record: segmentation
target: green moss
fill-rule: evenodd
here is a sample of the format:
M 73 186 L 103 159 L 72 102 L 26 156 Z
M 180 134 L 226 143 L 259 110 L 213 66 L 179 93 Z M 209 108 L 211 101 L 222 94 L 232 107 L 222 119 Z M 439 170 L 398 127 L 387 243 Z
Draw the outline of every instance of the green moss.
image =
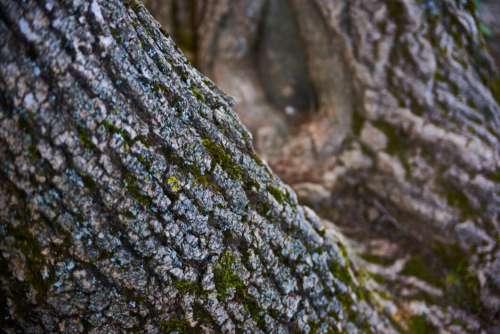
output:
M 351 288 L 355 288 L 355 284 L 352 279 L 351 275 L 347 266 L 343 267 L 337 262 L 333 262 L 329 264 L 329 268 L 334 277 L 335 277 L 341 281 L 347 286 Z M 336 296 L 339 300 L 347 314 L 351 314 L 351 306 L 354 302 L 348 292 L 344 293 L 338 293 Z
M 202 174 L 200 169 L 198 167 L 194 166 L 191 167 L 190 170 L 192 174 L 196 179 L 198 183 L 206 187 L 212 185 L 213 185 L 208 176 L 204 174 Z
M 448 294 L 451 298 L 452 302 L 471 311 L 476 314 L 480 312 L 481 304 L 479 293 L 480 285 L 476 276 L 465 267 L 460 267 L 448 274 L 446 278 L 446 285 Z
M 354 283 L 353 283 L 351 275 L 349 271 L 348 266 L 342 266 L 336 261 L 330 263 L 329 268 L 333 275 L 335 277 L 342 281 L 345 285 L 349 286 L 353 286 Z M 350 300 L 349 302 L 349 306 L 351 304 Z
M 480 4 L 480 0 L 469 0 L 465 2 L 465 4 L 464 8 L 470 12 L 471 14 L 475 14 Z
M 338 247 L 341 254 L 343 258 L 347 261 L 349 260 L 348 254 L 346 246 L 342 243 L 341 242 L 337 242 L 336 244 Z
M 193 87 L 191 87 L 191 91 L 192 93 L 197 99 L 198 100 L 203 103 L 205 102 L 205 98 L 197 88 Z
M 480 296 L 480 285 L 476 274 L 469 269 L 468 256 L 462 251 L 458 245 L 438 245 L 433 247 L 433 253 L 435 256 L 431 259 L 425 260 L 419 256 L 412 257 L 406 264 L 402 272 L 403 275 L 409 275 L 417 277 L 443 290 L 445 297 L 438 301 L 440 303 L 451 303 L 457 305 L 474 313 L 480 312 L 481 305 Z
M 13 274 L 4 268 L 8 268 L 9 262 L 2 256 L 0 256 L 0 268 L 2 268 L 0 272 L 4 285 L 9 285 L 9 294 L 13 296 L 25 296 L 30 292 L 30 287 L 24 282 L 19 282 L 13 275 Z M 16 314 L 19 318 L 28 319 L 33 316 L 33 304 L 26 298 L 18 298 L 15 302 Z M 7 302 L 7 297 L 3 291 L 0 294 L 0 312 L 2 328 L 7 326 L 11 319 L 9 309 Z
M 107 259 L 110 259 L 114 254 L 111 252 L 105 249 L 100 249 L 98 255 L 95 256 L 95 260 L 98 261 L 103 261 Z
M 492 80 L 489 85 L 493 95 L 497 102 L 500 103 L 500 78 L 495 78 L 497 79 Z
M 241 303 L 245 309 L 257 323 L 261 329 L 265 327 L 264 319 L 264 315 L 257 303 L 248 293 L 245 288 L 245 284 L 234 271 L 233 268 L 235 264 L 235 259 L 229 251 L 226 251 L 220 258 L 216 265 L 214 267 L 214 279 L 217 291 L 221 298 L 226 298 L 229 289 L 234 288 L 235 290 L 235 298 Z
M 183 52 L 191 53 L 195 52 L 195 39 L 193 33 L 188 29 L 183 29 L 178 25 L 174 25 L 174 30 L 173 34 L 177 45 L 181 48 Z
M 121 44 L 123 41 L 123 39 L 120 34 L 118 29 L 114 28 L 111 28 L 111 34 L 118 44 Z
M 136 218 L 135 214 L 130 211 L 127 211 L 123 213 L 123 215 L 125 218 L 132 219 Z
M 256 301 L 243 289 L 238 288 L 236 292 L 237 297 L 242 303 L 245 310 L 249 313 L 253 320 L 255 320 L 257 324 L 260 329 L 264 329 L 265 327 L 264 314 L 261 309 L 258 305 Z
M 21 116 L 18 120 L 18 125 L 20 129 L 24 132 L 29 134 L 31 141 L 31 143 L 28 148 L 28 153 L 32 161 L 34 162 L 40 159 L 41 157 L 40 153 L 38 152 L 36 138 L 37 138 L 36 134 L 31 127 L 30 124 L 27 119 Z
M 442 287 L 441 277 L 437 274 L 430 268 L 428 263 L 419 256 L 415 256 L 409 259 L 401 273 L 403 275 L 414 276 L 423 280 L 433 285 L 438 287 Z
M 391 155 L 398 155 L 406 149 L 406 146 L 404 140 L 404 136 L 399 129 L 392 125 L 384 121 L 377 121 L 373 123 L 375 127 L 376 127 L 386 135 L 387 141 L 387 152 Z
M 354 135 L 358 136 L 360 135 L 364 124 L 364 120 L 362 116 L 356 111 L 355 110 L 352 114 L 352 128 Z
M 135 0 L 126 0 L 124 2 L 127 7 L 132 9 L 136 13 L 140 11 L 142 7 L 140 3 L 141 2 L 139 2 Z
M 130 289 L 125 288 L 121 290 L 127 301 L 132 301 L 138 304 L 143 304 L 146 302 L 146 298 L 143 294 L 137 293 Z
M 27 227 L 14 228 L 10 225 L 6 226 L 8 236 L 14 237 L 17 251 L 18 250 L 23 254 L 26 265 L 25 276 L 25 282 L 29 283 L 36 291 L 36 300 L 40 303 L 44 303 L 48 291 L 55 281 L 55 275 L 53 272 L 49 272 L 47 277 L 43 278 L 42 273 L 46 265 L 46 261 L 39 243 Z
M 200 325 L 205 324 L 213 324 L 214 322 L 209 312 L 207 312 L 203 306 L 196 302 L 195 302 L 193 306 L 193 316 L 194 320 L 198 322 L 197 327 L 198 328 L 200 328 Z
M 308 323 L 308 324 L 310 328 L 309 332 L 307 333 L 311 334 L 315 334 L 319 332 L 320 327 L 319 323 L 315 322 L 312 322 Z
M 194 333 L 193 328 L 192 328 L 187 320 L 175 317 L 174 319 L 174 317 L 167 321 L 163 321 L 161 324 L 161 329 L 162 333 L 168 333 L 177 332 L 182 334 L 183 333 Z
M 390 258 L 386 257 L 378 256 L 370 254 L 361 254 L 361 258 L 362 258 L 366 261 L 371 263 L 378 264 L 386 266 L 391 264 L 394 260 Z
M 352 310 L 356 299 L 370 303 L 374 300 L 370 296 L 370 292 L 368 292 L 363 288 L 365 279 L 369 277 L 367 273 L 359 272 L 355 272 L 351 263 L 350 262 L 347 250 L 344 244 L 337 242 L 341 256 L 344 259 L 345 265 L 342 265 L 338 262 L 333 262 L 329 264 L 329 268 L 333 275 L 334 276 L 345 284 L 350 290 L 344 293 L 339 293 L 335 295 L 341 303 L 345 313 L 350 321 L 357 324 L 358 327 L 362 328 L 364 333 L 369 333 L 371 330 L 368 322 L 364 317 L 360 317 L 358 313 Z M 352 296 L 353 293 L 356 297 Z
M 246 189 L 247 191 L 251 191 L 253 187 L 256 191 L 258 191 L 260 190 L 260 185 L 257 181 L 253 180 L 249 180 L 246 185 Z
M 168 91 L 167 87 L 161 83 L 157 82 L 155 82 L 152 87 L 153 91 L 154 91 L 161 94 L 165 94 L 166 91 Z
M 42 158 L 35 144 L 31 144 L 30 146 L 29 144 L 28 151 L 29 155 L 32 161 L 34 162 Z
M 124 183 L 131 196 L 144 207 L 146 208 L 150 206 L 152 202 L 152 199 L 145 195 L 144 195 L 133 174 L 128 171 L 124 173 Z
M 258 165 L 263 166 L 265 166 L 265 164 L 258 154 L 253 151 L 252 151 L 251 155 L 254 160 L 255 161 L 256 161 Z
M 174 282 L 174 284 L 178 291 L 182 294 L 186 294 L 188 293 L 198 295 L 202 295 L 203 293 L 203 289 L 201 285 L 199 283 L 186 280 L 178 280 Z
M 210 175 L 206 171 L 202 172 L 202 170 L 195 164 L 188 163 L 183 159 L 182 159 L 169 149 L 163 148 L 163 155 L 167 161 L 171 161 L 174 164 L 180 167 L 181 171 L 186 175 L 190 174 L 196 179 L 197 183 L 201 185 L 206 187 L 210 187 L 214 192 L 221 192 L 217 184 L 212 180 Z
M 491 173 L 489 177 L 492 181 L 500 183 L 500 169 L 496 171 L 492 173 Z
M 407 19 L 406 13 L 406 9 L 402 3 L 395 1 L 388 1 L 387 4 L 387 9 L 389 13 L 389 17 L 393 18 L 398 25 L 402 25 L 404 24 L 406 19 Z
M 77 128 L 78 136 L 80 140 L 80 141 L 86 149 L 90 149 L 90 150 L 94 149 L 94 145 L 91 140 L 91 137 L 87 129 L 83 128 L 85 127 L 78 126 Z
M 268 309 L 268 312 L 270 316 L 274 319 L 279 319 L 280 315 L 278 311 L 274 309 L 270 309 L 272 308 Z
M 275 222 L 276 221 L 275 216 L 275 212 L 274 212 L 272 207 L 268 202 L 258 198 L 256 198 L 256 200 L 253 205 L 256 211 L 263 217 L 264 217 L 271 222 Z
M 466 253 L 463 252 L 459 246 L 455 244 L 456 245 L 443 245 L 436 248 L 435 252 L 440 258 L 444 266 L 446 266 L 446 274 L 443 279 L 443 283 L 446 289 L 447 298 L 452 302 L 474 313 L 480 312 L 481 305 L 480 296 L 480 284 L 476 274 L 469 269 L 468 257 Z
M 141 163 L 147 170 L 151 170 L 152 165 L 150 161 L 145 157 L 140 155 L 137 155 L 137 158 Z
M 451 188 L 452 189 L 448 189 L 447 195 L 447 201 L 449 205 L 456 208 L 461 211 L 464 217 L 469 217 L 477 215 L 478 210 L 473 207 L 472 206 L 465 193 L 459 189 L 455 189 Z
M 170 185 L 172 191 L 176 192 L 180 190 L 180 183 L 176 177 L 175 176 L 171 176 L 166 180 L 166 184 Z
M 221 168 L 225 170 L 232 178 L 237 180 L 241 179 L 242 172 L 242 168 L 232 161 L 230 155 L 226 152 L 224 148 L 216 144 L 208 138 L 206 138 L 201 141 L 211 156 L 212 158 L 212 170 L 215 166 L 214 163 L 218 164 Z
M 394 126 L 384 121 L 374 121 L 374 126 L 384 133 L 387 139 L 387 143 L 386 152 L 391 155 L 397 157 L 401 163 L 407 175 L 411 177 L 411 172 L 412 166 L 408 160 L 408 156 L 410 152 L 410 145 L 408 145 L 408 141 L 405 135 L 401 130 Z M 414 103 L 412 107 L 414 112 L 420 112 L 422 111 L 418 104 Z M 367 150 L 362 146 L 363 151 L 365 154 L 369 154 L 369 150 Z
M 486 38 L 489 38 L 493 36 L 492 31 L 489 26 L 482 22 L 480 22 L 479 25 L 479 30 L 482 35 Z
M 233 270 L 234 260 L 233 256 L 229 252 L 225 252 L 221 257 L 217 263 L 214 268 L 214 277 L 216 288 L 219 294 L 222 298 L 226 297 L 229 289 L 234 288 L 240 289 L 244 288 L 244 284 L 242 280 L 235 274 Z
M 133 141 L 128 133 L 124 129 L 118 128 L 110 121 L 105 119 L 102 123 L 103 126 L 107 129 L 109 133 L 114 134 L 116 133 L 120 135 L 127 143 L 127 144 L 132 145 Z
M 289 194 L 286 194 L 283 192 L 277 187 L 272 186 L 268 186 L 267 189 L 268 192 L 281 204 L 283 204 L 290 201 Z
M 410 319 L 409 324 L 409 328 L 408 330 L 409 334 L 429 334 L 438 333 L 438 331 L 436 327 L 429 323 L 425 317 L 426 316 L 419 315 L 417 316 L 412 316 Z

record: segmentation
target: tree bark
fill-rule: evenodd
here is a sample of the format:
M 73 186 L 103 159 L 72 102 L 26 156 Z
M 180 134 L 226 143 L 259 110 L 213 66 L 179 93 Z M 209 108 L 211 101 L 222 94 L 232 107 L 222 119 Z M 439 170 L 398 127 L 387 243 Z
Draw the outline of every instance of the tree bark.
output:
M 257 148 L 275 171 L 294 187 L 304 201 L 341 226 L 348 235 L 361 242 L 370 259 L 382 253 L 381 249 L 395 248 L 390 258 L 405 261 L 397 272 L 384 277 L 381 283 L 392 287 L 402 303 L 407 299 L 410 309 L 416 299 L 447 308 L 452 305 L 475 317 L 484 327 L 498 330 L 500 314 L 500 109 L 500 77 L 485 47 L 484 34 L 474 1 L 415 1 L 411 0 L 341 1 L 273 1 L 203 1 L 207 15 L 192 33 L 198 40 L 197 66 L 238 101 L 236 108 L 254 134 Z
M 490 0 L 481 0 L 478 13 L 480 21 L 480 29 L 485 36 L 488 47 L 496 63 L 497 69 L 500 69 L 500 22 L 497 18 L 499 17 L 500 13 L 500 4 L 498 1 Z
M 326 231 L 312 210 L 298 205 L 295 193 L 272 173 L 253 151 L 250 133 L 242 126 L 232 108 L 232 101 L 193 68 L 140 3 L 133 1 L 0 1 L 0 190 L 1 329 L 7 332 L 91 332 L 95 333 L 132 332 L 302 332 L 392 332 L 399 328 L 378 305 L 375 293 L 367 287 L 369 280 L 353 265 L 341 235 L 333 231 Z

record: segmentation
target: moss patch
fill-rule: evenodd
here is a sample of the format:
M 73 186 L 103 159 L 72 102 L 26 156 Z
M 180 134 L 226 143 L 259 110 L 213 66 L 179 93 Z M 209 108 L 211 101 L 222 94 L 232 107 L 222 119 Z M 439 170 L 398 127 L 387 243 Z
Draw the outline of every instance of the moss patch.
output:
M 214 163 L 219 165 L 223 169 L 234 179 L 241 179 L 242 172 L 242 168 L 235 163 L 233 161 L 230 156 L 225 150 L 222 146 L 218 145 L 208 138 L 202 139 L 202 143 L 209 153 L 212 158 L 212 171 L 215 166 Z
M 360 255 L 362 259 L 363 259 L 368 262 L 382 265 L 387 266 L 394 262 L 394 259 L 393 259 L 386 257 L 378 256 L 371 254 L 366 253 Z
M 373 123 L 375 127 L 376 127 L 386 135 L 387 141 L 387 152 L 391 155 L 397 155 L 404 151 L 406 147 L 404 139 L 404 135 L 399 129 L 392 125 L 384 121 L 377 121 Z
M 189 293 L 197 295 L 199 295 L 203 294 L 203 290 L 201 285 L 198 283 L 185 280 L 179 280 L 174 282 L 174 284 L 176 288 L 181 294 L 185 294 Z
M 472 206 L 467 196 L 463 191 L 452 186 L 453 187 L 448 187 L 448 191 L 446 195 L 447 201 L 449 205 L 458 209 L 462 213 L 464 217 L 474 217 L 479 213 L 477 209 Z
M 415 256 L 409 259 L 401 273 L 401 274 L 416 277 L 433 285 L 438 287 L 442 287 L 442 282 L 441 277 L 430 268 L 428 262 L 427 264 L 421 256 Z
M 291 200 L 290 196 L 287 191 L 286 193 L 277 187 L 272 186 L 268 186 L 267 189 L 270 194 L 281 204 L 287 203 L 291 204 Z
M 225 298 L 228 294 L 228 289 L 235 288 L 235 298 L 242 304 L 244 308 L 258 324 L 259 328 L 263 329 L 265 326 L 264 315 L 257 303 L 248 293 L 245 288 L 245 285 L 241 278 L 234 272 L 233 268 L 235 264 L 235 259 L 229 251 L 226 251 L 220 258 L 216 265 L 214 267 L 214 278 L 217 291 L 220 297 Z
M 197 88 L 193 87 L 191 87 L 191 91 L 194 96 L 195 96 L 197 100 L 203 103 L 205 102 L 205 98 L 202 94 Z
M 497 79 L 492 80 L 489 86 L 490 86 L 490 88 L 494 97 L 499 104 L 500 102 L 500 78 L 495 78 Z
M 442 246 L 436 249 L 436 252 L 448 270 L 443 280 L 447 295 L 450 301 L 471 312 L 478 314 L 481 308 L 480 293 L 480 284 L 476 274 L 469 269 L 468 255 L 464 253 L 458 245 L 452 245 L 450 246 Z
M 174 332 L 183 333 L 192 333 L 194 332 L 187 320 L 175 317 L 174 317 L 167 321 L 163 321 L 161 324 L 161 329 L 162 333 L 170 333 Z
M 132 145 L 133 141 L 130 136 L 126 131 L 126 130 L 116 127 L 111 121 L 107 120 L 106 120 L 102 122 L 102 125 L 107 129 L 109 133 L 114 134 L 119 134 L 125 141 L 128 145 Z
M 216 288 L 219 294 L 222 298 L 226 297 L 229 289 L 233 288 L 238 289 L 243 289 L 245 286 L 242 280 L 235 274 L 233 270 L 234 260 L 233 256 L 229 252 L 225 252 L 221 257 L 218 262 L 214 268 L 214 277 Z
M 480 290 L 480 285 L 476 274 L 469 269 L 468 255 L 462 251 L 458 245 L 439 245 L 434 247 L 433 253 L 436 256 L 432 259 L 426 260 L 419 256 L 412 257 L 406 264 L 402 272 L 403 275 L 410 275 L 421 279 L 444 291 L 444 297 L 436 301 L 439 303 L 451 303 L 459 306 L 473 313 L 477 314 L 481 311 Z
M 133 174 L 127 171 L 126 171 L 123 176 L 124 180 L 124 184 L 127 189 L 132 197 L 144 207 L 146 208 L 150 206 L 152 202 L 152 199 L 143 193 L 140 186 L 137 183 L 137 181 Z
M 46 296 L 49 289 L 55 281 L 55 274 L 51 271 L 49 272 L 48 277 L 43 278 L 42 273 L 46 264 L 46 260 L 42 253 L 42 250 L 38 241 L 29 230 L 27 227 L 14 228 L 10 225 L 6 226 L 8 236 L 14 236 L 16 248 L 23 254 L 25 263 L 25 281 L 31 285 L 37 292 L 36 297 L 37 303 L 45 303 Z
M 432 325 L 432 324 L 428 322 L 425 316 L 419 315 L 418 316 L 414 316 L 410 318 L 408 332 L 410 334 L 429 334 L 438 333 L 437 328 Z
M 352 128 L 354 135 L 358 136 L 360 135 L 364 124 L 364 120 L 362 116 L 356 111 L 355 110 L 352 114 Z
M 91 140 L 91 137 L 88 131 L 88 130 L 83 127 L 79 126 L 78 128 L 77 126 L 78 137 L 84 148 L 92 150 L 93 148 L 94 150 L 94 145 Z

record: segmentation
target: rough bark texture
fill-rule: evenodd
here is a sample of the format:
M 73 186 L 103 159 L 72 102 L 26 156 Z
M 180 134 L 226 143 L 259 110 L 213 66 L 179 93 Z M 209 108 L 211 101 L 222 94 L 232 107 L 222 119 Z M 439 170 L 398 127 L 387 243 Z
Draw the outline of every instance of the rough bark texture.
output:
M 92 332 L 96 333 L 196 331 L 213 332 L 392 332 L 394 325 L 384 316 L 360 271 L 354 270 L 341 237 L 332 231 L 327 232 L 313 211 L 298 205 L 294 192 L 280 181 L 254 153 L 250 136 L 231 109 L 231 101 L 194 69 L 140 3 L 114 0 L 90 1 L 1 1 L 0 6 L 0 314 L 1 329 L 8 332 Z
M 480 29 L 486 38 L 487 44 L 496 63 L 498 69 L 500 69 L 500 20 L 497 18 L 500 17 L 500 2 L 493 0 L 481 0 L 479 8 L 478 13 L 480 20 Z
M 493 332 L 500 329 L 500 157 L 500 80 L 491 57 L 487 54 L 483 38 L 486 31 L 477 18 L 475 1 L 356 0 L 274 1 L 227 0 L 203 2 L 209 15 L 192 32 L 198 42 L 197 66 L 238 101 L 236 108 L 254 134 L 256 146 L 274 170 L 296 189 L 303 201 L 312 205 L 324 216 L 340 224 L 348 235 L 360 241 L 367 260 L 392 264 L 389 268 L 367 264 L 376 274 L 381 284 L 388 286 L 398 298 L 399 308 L 396 316 L 405 317 L 401 309 L 421 310 L 423 302 L 431 306 L 426 312 L 434 324 L 449 331 L 459 331 L 452 319 L 471 319 L 469 330 L 488 329 Z

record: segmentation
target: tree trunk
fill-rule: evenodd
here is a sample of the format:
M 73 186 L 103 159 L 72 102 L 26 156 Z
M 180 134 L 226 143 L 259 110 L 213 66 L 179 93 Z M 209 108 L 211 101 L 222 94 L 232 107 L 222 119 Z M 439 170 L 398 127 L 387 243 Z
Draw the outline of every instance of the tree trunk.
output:
M 481 22 L 479 27 L 486 39 L 488 47 L 493 57 L 496 62 L 497 69 L 500 69 L 500 20 L 497 19 L 500 15 L 500 2 L 493 0 L 482 0 L 480 3 L 478 14 Z
M 1 329 L 10 332 L 151 332 L 325 332 L 393 332 L 398 326 L 386 317 L 361 270 L 354 268 L 342 237 L 332 230 L 326 232 L 317 216 L 309 209 L 298 205 L 295 193 L 280 181 L 253 151 L 251 137 L 232 110 L 231 101 L 188 63 L 169 37 L 164 36 L 142 4 L 132 1 L 0 1 L 0 175 Z
M 367 258 L 378 262 L 396 259 L 407 263 L 379 280 L 390 287 L 411 309 L 417 300 L 447 308 L 453 305 L 475 318 L 486 328 L 499 328 L 500 302 L 500 77 L 485 47 L 483 22 L 478 21 L 475 1 L 355 0 L 351 1 L 251 0 L 203 1 L 205 19 L 198 19 L 193 35 L 197 41 L 196 65 L 238 101 L 236 107 L 243 121 L 253 131 L 257 148 L 273 169 L 296 189 L 301 199 L 341 226 L 348 235 L 361 242 Z

